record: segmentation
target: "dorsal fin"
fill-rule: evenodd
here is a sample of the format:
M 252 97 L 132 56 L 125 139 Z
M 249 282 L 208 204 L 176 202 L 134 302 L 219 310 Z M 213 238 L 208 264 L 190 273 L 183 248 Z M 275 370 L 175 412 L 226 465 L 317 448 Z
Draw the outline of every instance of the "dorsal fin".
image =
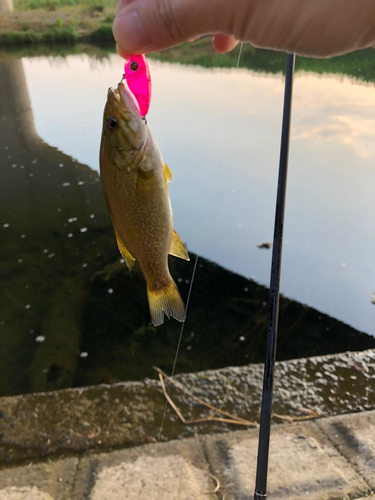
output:
M 134 259 L 132 255 L 130 253 L 125 246 L 118 233 L 115 228 L 114 229 L 119 250 L 125 261 L 130 272 L 132 268 L 136 259 Z
M 172 231 L 171 243 L 170 247 L 169 254 L 180 258 L 189 261 L 190 259 L 188 253 L 185 247 L 177 233 L 176 233 L 174 229 Z

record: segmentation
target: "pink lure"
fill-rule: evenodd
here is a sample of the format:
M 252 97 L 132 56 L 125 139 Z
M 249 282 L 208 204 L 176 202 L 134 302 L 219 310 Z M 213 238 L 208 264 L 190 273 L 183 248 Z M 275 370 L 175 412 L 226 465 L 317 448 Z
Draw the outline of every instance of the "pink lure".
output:
M 128 87 L 135 97 L 139 106 L 141 114 L 144 118 L 148 112 L 151 98 L 151 80 L 150 73 L 147 61 L 143 55 L 133 55 L 125 62 L 125 77 Z

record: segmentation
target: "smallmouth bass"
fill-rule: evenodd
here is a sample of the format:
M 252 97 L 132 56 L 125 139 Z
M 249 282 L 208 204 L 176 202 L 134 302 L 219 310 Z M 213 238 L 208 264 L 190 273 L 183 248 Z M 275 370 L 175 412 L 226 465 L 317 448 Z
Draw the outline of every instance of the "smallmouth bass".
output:
M 147 283 L 147 294 L 152 323 L 157 327 L 164 322 L 164 313 L 168 318 L 172 316 L 179 321 L 185 321 L 185 307 L 176 285 L 168 270 L 168 254 L 189 260 L 188 254 L 180 238 L 174 230 L 172 212 L 167 185 L 172 179 L 171 172 L 163 160 L 158 146 L 151 132 L 142 116 L 133 96 L 123 83 L 119 83 L 117 90 L 109 89 L 104 111 L 103 126 L 100 154 L 100 165 L 101 179 L 108 209 L 111 216 L 119 249 L 129 269 L 138 261 Z

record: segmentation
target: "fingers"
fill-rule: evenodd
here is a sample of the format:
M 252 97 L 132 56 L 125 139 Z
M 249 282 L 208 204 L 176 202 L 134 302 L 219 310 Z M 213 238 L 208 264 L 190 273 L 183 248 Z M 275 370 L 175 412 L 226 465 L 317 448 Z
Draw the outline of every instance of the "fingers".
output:
M 238 43 L 239 42 L 233 38 L 235 37 L 221 34 L 216 34 L 213 38 L 213 47 L 217 53 L 223 53 L 231 51 Z
M 248 41 L 255 46 L 297 53 L 303 55 L 323 57 L 335 55 L 370 46 L 375 44 L 375 0 L 283 0 L 281 9 L 279 0 L 120 0 L 119 9 L 113 25 L 113 31 L 119 53 L 124 57 L 134 54 L 164 49 L 206 34 L 214 34 L 214 48 L 219 52 L 226 52 L 235 46 L 237 40 Z
M 118 12 L 113 25 L 113 31 L 119 52 L 122 56 L 138 53 L 145 53 L 166 48 L 198 37 L 204 34 L 221 32 L 231 34 L 229 28 L 232 13 L 230 3 L 226 0 L 120 0 Z

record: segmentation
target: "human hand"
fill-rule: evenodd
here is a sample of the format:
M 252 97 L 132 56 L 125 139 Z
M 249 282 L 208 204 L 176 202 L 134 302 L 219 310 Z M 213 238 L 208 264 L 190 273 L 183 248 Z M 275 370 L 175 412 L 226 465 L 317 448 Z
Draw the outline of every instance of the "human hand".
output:
M 226 52 L 234 48 L 239 41 L 247 41 L 255 46 L 317 57 L 328 57 L 375 45 L 375 0 L 170 0 L 120 0 L 117 15 L 114 21 L 113 30 L 119 54 L 125 58 L 132 54 L 143 53 L 159 50 L 195 39 L 204 34 L 214 34 L 213 46 L 217 52 Z

